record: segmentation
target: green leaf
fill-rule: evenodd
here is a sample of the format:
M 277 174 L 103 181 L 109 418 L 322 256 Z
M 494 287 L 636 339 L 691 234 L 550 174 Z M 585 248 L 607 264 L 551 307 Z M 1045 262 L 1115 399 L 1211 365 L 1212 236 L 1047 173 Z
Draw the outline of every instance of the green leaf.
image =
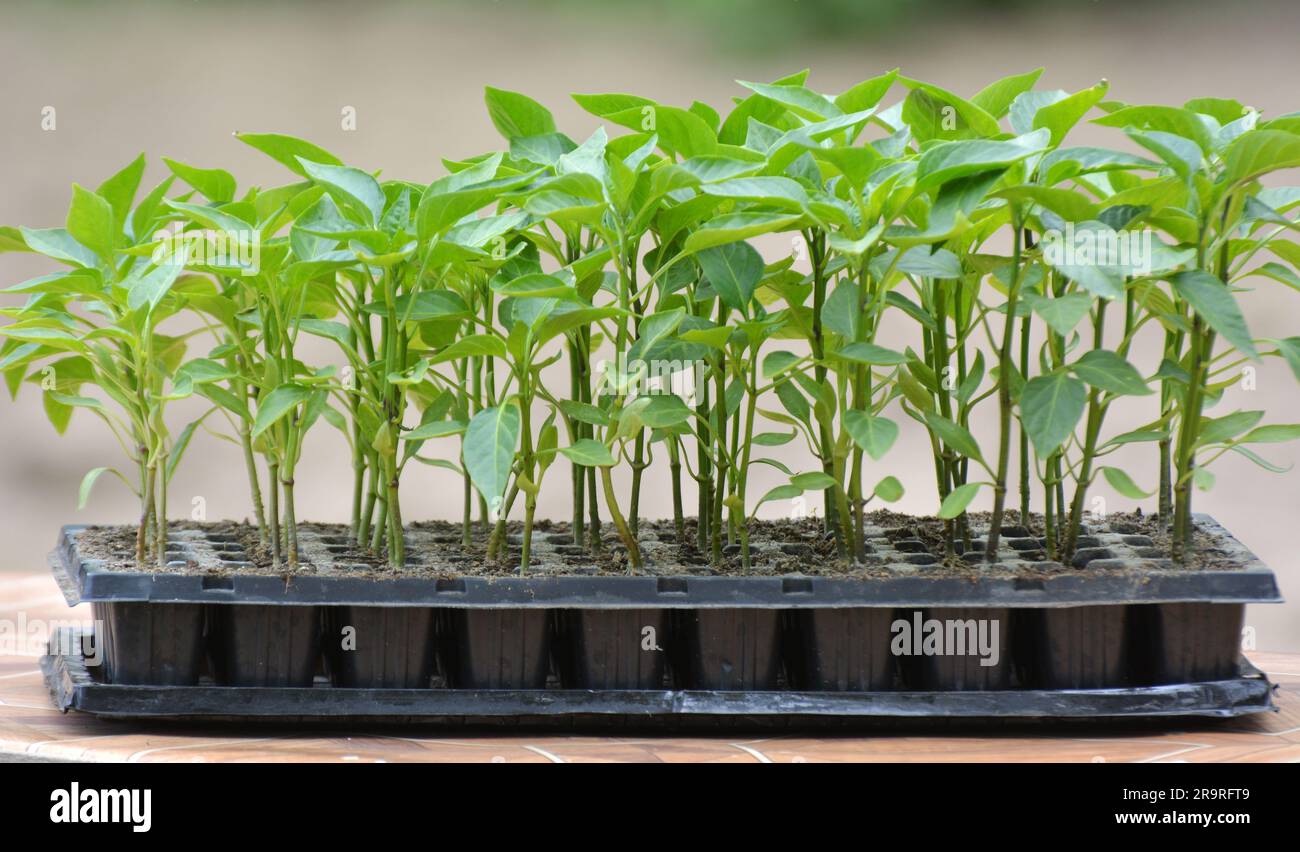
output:
M 769 432 L 758 433 L 751 436 L 750 443 L 756 446 L 767 446 L 771 447 L 784 445 L 790 443 L 798 434 L 793 431 L 789 433 Z
M 1115 394 L 1128 395 L 1147 395 L 1153 392 L 1137 370 L 1121 356 L 1114 352 L 1097 348 L 1086 353 L 1077 361 L 1070 366 L 1070 370 L 1080 379 L 1095 388 Z
M 99 467 L 91 470 L 85 475 L 79 486 L 77 509 L 84 509 L 95 485 L 100 476 L 106 472 L 111 473 L 124 483 L 132 492 L 138 494 L 136 488 L 116 469 L 109 467 Z
M 844 425 L 854 442 L 874 460 L 880 460 L 894 444 L 899 434 L 899 426 L 888 418 L 869 415 L 862 411 L 850 410 L 844 413 Z
M 421 441 L 461 434 L 466 431 L 467 424 L 458 420 L 435 420 L 420 425 L 400 435 L 402 439 L 408 441 Z
M 72 202 L 67 215 L 66 230 L 75 240 L 93 251 L 105 262 L 111 262 L 116 245 L 116 227 L 113 209 L 109 202 L 99 195 L 74 184 Z
M 1278 347 L 1277 354 L 1285 360 L 1292 370 L 1297 380 L 1300 381 L 1300 336 L 1282 339 L 1266 339 L 1266 341 Z
M 1225 178 L 1232 184 L 1249 181 L 1275 170 L 1300 166 L 1300 135 L 1279 130 L 1257 129 L 1241 135 L 1230 144 L 1224 152 Z
M 1232 294 L 1226 285 L 1210 273 L 1200 270 L 1190 270 L 1176 274 L 1171 280 L 1177 294 L 1188 302 L 1207 324 L 1243 354 L 1255 360 L 1259 358 L 1244 317 Z
M 928 148 L 920 157 L 917 167 L 917 190 L 931 188 L 961 177 L 1003 169 L 1045 149 L 1049 138 L 1048 131 L 1039 130 L 1010 141 L 964 140 L 940 143 Z
M 696 257 L 710 284 L 725 304 L 733 310 L 746 313 L 764 271 L 764 262 L 759 252 L 746 242 L 732 242 L 701 250 Z
M 138 275 L 134 273 L 123 282 L 128 289 L 128 307 L 134 311 L 147 306 L 149 313 L 153 311 L 167 294 L 183 269 L 188 250 L 182 248 L 180 256 L 171 258 L 146 272 Z
M 32 229 L 24 226 L 19 229 L 23 242 L 29 250 L 40 253 L 49 257 L 81 267 L 95 267 L 99 260 L 96 252 L 76 241 L 66 228 Z
M 1062 445 L 1073 431 L 1085 408 L 1087 392 L 1083 382 L 1063 372 L 1034 377 L 1026 383 L 1020 399 L 1021 420 L 1040 457 L 1047 457 Z
M 1238 443 L 1277 443 L 1300 439 L 1300 424 L 1270 424 L 1255 428 L 1242 437 L 1238 439 Z
M 775 487 L 768 491 L 758 502 L 755 507 L 755 513 L 759 507 L 765 503 L 777 500 L 791 500 L 802 495 L 805 490 L 792 484 L 783 484 Z
M 644 408 L 640 410 L 639 416 L 645 426 L 652 428 L 670 428 L 686 422 L 694 416 L 694 412 L 677 396 L 669 394 L 661 394 L 648 397 L 649 401 Z
M 788 229 L 801 221 L 802 216 L 788 213 L 747 212 L 727 214 L 720 216 L 705 223 L 688 237 L 683 247 L 687 252 L 697 252 L 707 248 L 733 242 L 766 233 Z
M 818 121 L 842 114 L 842 110 L 827 98 L 800 85 L 777 85 L 738 81 L 743 86 L 768 99 L 780 104 L 802 118 L 812 121 Z
M 1108 466 L 1102 466 L 1101 472 L 1110 486 L 1121 495 L 1133 499 L 1142 499 L 1152 496 L 1155 491 L 1144 491 L 1136 485 L 1128 474 L 1120 468 Z
M 1102 81 L 1096 85 L 1041 107 L 1034 113 L 1033 128 L 1047 128 L 1051 134 L 1051 146 L 1055 147 L 1061 143 L 1070 129 L 1099 102 L 1108 90 L 1108 82 Z
M 508 352 L 505 344 L 498 336 L 491 334 L 478 334 L 460 338 L 438 352 L 434 358 L 430 359 L 430 363 L 434 364 L 471 357 L 494 357 L 504 359 L 508 359 Z
M 873 494 L 885 501 L 891 503 L 896 502 L 904 496 L 904 488 L 900 481 L 895 477 L 891 475 L 886 477 L 879 481 L 873 490 Z
M 1071 293 L 1056 297 L 1045 297 L 1032 293 L 1023 293 L 1022 297 L 1053 331 L 1063 337 L 1068 336 L 1091 309 L 1093 298 L 1085 293 Z
M 588 438 L 584 438 L 574 442 L 571 446 L 559 448 L 559 452 L 576 464 L 591 467 L 609 467 L 615 465 L 617 461 L 607 446 L 601 442 Z
M 711 196 L 762 203 L 766 206 L 783 207 L 796 211 L 801 210 L 809 201 L 807 193 L 799 183 L 789 178 L 777 176 L 760 176 L 758 177 L 739 177 L 701 186 L 699 191 Z
M 491 121 L 498 131 L 508 140 L 524 137 L 532 137 L 555 133 L 556 126 L 551 112 L 541 104 L 521 93 L 490 87 L 485 88 L 484 97 Z
M 354 168 L 313 162 L 304 159 L 300 161 L 307 176 L 332 191 L 337 199 L 358 214 L 369 227 L 375 227 L 381 219 L 386 202 L 384 192 L 375 178 L 365 172 Z
M 227 171 L 220 169 L 205 169 L 192 166 L 164 157 L 164 162 L 175 175 L 198 191 L 210 201 L 219 204 L 224 204 L 233 200 L 236 189 L 236 179 Z
M 858 285 L 846 276 L 828 296 L 822 308 L 821 320 L 825 328 L 851 341 L 857 337 L 860 322 L 859 293 Z
M 832 476 L 820 471 L 815 471 L 797 474 L 791 478 L 791 484 L 804 490 L 824 490 L 836 486 L 836 481 Z
M 602 409 L 592 404 L 573 400 L 559 400 L 559 406 L 561 411 L 572 420 L 598 426 L 605 426 L 611 422 L 608 414 Z
M 1239 411 L 1217 418 L 1203 418 L 1197 440 L 1198 447 L 1228 441 L 1256 426 L 1266 413 L 1260 409 L 1252 411 Z
M 1292 469 L 1293 465 L 1281 466 L 1270 462 L 1246 447 L 1239 444 L 1234 444 L 1229 449 L 1234 452 L 1245 457 L 1253 463 L 1262 468 L 1271 472 L 1278 473 L 1285 473 Z
M 927 412 L 925 416 L 925 420 L 930 429 L 947 445 L 965 457 L 978 461 L 982 464 L 982 452 L 972 434 L 964 427 L 938 414 Z
M 129 217 L 132 205 L 145 168 L 145 158 L 143 153 L 120 171 L 103 182 L 96 190 L 96 194 L 104 198 L 111 205 L 114 216 L 114 234 L 121 234 L 125 223 Z
M 944 107 L 949 107 L 959 119 L 957 131 L 966 135 L 985 136 L 996 136 L 1002 132 L 996 118 L 979 106 L 935 85 L 900 76 L 897 80 L 914 90 L 904 103 L 903 120 L 913 128 L 913 133 L 923 140 L 932 137 L 922 129 L 928 126 L 944 128 L 948 112 Z M 940 135 L 949 139 L 952 134 L 941 130 Z
M 909 356 L 876 344 L 861 342 L 854 342 L 846 345 L 832 354 L 841 359 L 869 365 L 895 365 L 907 363 Z
M 938 517 L 945 520 L 957 517 L 963 513 L 974 498 L 984 483 L 966 483 L 954 489 L 943 499 L 938 513 Z
M 517 405 L 505 404 L 481 411 L 472 418 L 466 431 L 462 451 L 465 467 L 474 485 L 490 505 L 504 495 L 515 455 L 519 446 L 521 417 Z
M 195 420 L 187 424 L 173 443 L 167 458 L 164 473 L 165 481 L 170 482 L 186 451 L 196 430 L 213 409 L 209 409 L 208 411 Z
M 310 142 L 290 136 L 279 134 L 236 133 L 236 138 L 274 159 L 299 176 L 305 177 L 309 176 L 301 161 L 337 166 L 342 166 L 342 161 L 334 155 Z
M 272 426 L 311 397 L 313 391 L 304 385 L 293 383 L 286 383 L 275 388 L 260 401 L 254 422 L 251 437 L 255 439 Z
M 973 103 L 995 118 L 1001 118 L 1006 114 L 1015 98 L 1024 92 L 1030 90 L 1041 75 L 1044 69 L 1040 67 L 1027 73 L 1005 77 L 987 86 L 970 99 Z

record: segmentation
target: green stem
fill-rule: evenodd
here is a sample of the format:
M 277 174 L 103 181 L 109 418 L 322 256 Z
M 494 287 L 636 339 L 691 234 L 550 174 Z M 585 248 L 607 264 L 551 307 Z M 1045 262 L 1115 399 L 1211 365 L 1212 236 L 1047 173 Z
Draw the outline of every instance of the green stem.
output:
M 1005 508 L 1012 422 L 1012 404 L 1010 382 L 1007 376 L 1012 368 L 1012 348 L 1016 329 L 1015 317 L 1020 285 L 1021 241 L 1013 238 L 1013 251 L 1012 266 L 1008 292 L 1003 338 L 999 353 L 999 376 L 997 385 L 999 406 L 999 452 L 994 487 L 994 503 L 985 552 L 985 560 L 990 563 L 997 559 L 999 541 Z M 1012 208 L 1012 234 L 1020 234 L 1019 214 Z
M 631 531 L 618 506 L 611 478 L 610 467 L 606 466 L 599 469 L 608 511 L 622 541 L 628 552 L 629 562 L 629 574 L 636 574 L 642 567 L 641 554 L 637 540 Z

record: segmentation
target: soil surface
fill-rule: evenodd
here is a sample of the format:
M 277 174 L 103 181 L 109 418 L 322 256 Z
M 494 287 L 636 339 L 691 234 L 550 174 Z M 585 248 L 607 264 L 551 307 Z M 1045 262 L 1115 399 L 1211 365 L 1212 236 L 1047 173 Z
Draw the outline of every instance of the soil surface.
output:
M 758 521 L 751 528 L 751 566 L 743 567 L 739 542 L 724 542 L 721 561 L 714 565 L 710 552 L 695 547 L 696 520 L 687 518 L 680 537 L 672 521 L 642 521 L 639 536 L 646 575 L 768 576 L 790 574 L 860 578 L 915 574 L 927 576 L 987 576 L 992 573 L 1034 577 L 1065 572 L 1112 573 L 1118 570 L 1230 570 L 1244 568 L 1248 554 L 1218 530 L 1195 530 L 1195 551 L 1184 567 L 1174 564 L 1169 557 L 1169 537 L 1152 515 L 1118 514 L 1084 529 L 1069 567 L 1051 559 L 1044 543 L 1041 517 L 1030 517 L 1028 528 L 1004 525 L 997 563 L 986 563 L 983 557 L 988 514 L 970 514 L 968 530 L 956 529 L 954 549 L 948 551 L 944 520 L 877 511 L 866 514 L 863 557 L 855 562 L 842 557 L 818 518 Z M 324 575 L 384 578 L 505 577 L 518 575 L 522 524 L 507 525 L 507 545 L 494 561 L 486 557 L 487 533 L 476 524 L 466 547 L 460 524 L 437 521 L 412 524 L 407 529 L 407 561 L 401 568 L 390 568 L 383 557 L 356 543 L 344 525 L 305 523 L 298 527 L 299 563 L 294 571 L 276 563 L 255 526 L 240 522 L 172 523 L 165 565 L 136 563 L 134 526 L 91 526 L 75 534 L 79 557 L 97 561 L 101 570 L 176 574 L 293 576 Z M 535 524 L 529 572 L 534 576 L 627 574 L 627 552 L 610 524 L 602 527 L 600 548 L 593 553 L 587 541 L 576 543 L 569 523 L 542 521 Z

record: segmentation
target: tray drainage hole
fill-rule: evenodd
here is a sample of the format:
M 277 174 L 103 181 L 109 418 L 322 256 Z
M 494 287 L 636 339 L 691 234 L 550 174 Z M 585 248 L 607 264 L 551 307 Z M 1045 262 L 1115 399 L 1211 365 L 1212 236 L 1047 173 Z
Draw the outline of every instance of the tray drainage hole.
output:
M 782 592 L 787 595 L 798 594 L 813 594 L 813 581 L 809 578 L 784 578 L 782 582 Z
M 657 579 L 657 592 L 660 594 L 686 594 L 688 590 L 688 581 L 686 578 L 674 577 L 666 577 Z
M 436 580 L 435 589 L 437 593 L 460 593 L 462 594 L 466 592 L 466 586 L 463 579 L 449 578 L 444 578 Z
M 233 591 L 234 587 L 233 578 L 217 576 L 204 576 L 201 580 L 201 588 L 205 591 Z

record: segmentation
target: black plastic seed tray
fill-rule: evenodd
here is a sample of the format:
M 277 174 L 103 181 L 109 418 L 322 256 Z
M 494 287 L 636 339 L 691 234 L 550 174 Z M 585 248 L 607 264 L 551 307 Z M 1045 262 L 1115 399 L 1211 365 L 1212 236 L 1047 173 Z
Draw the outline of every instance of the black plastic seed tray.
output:
M 51 683 L 60 706 L 113 715 L 419 719 L 427 721 L 558 719 L 572 725 L 615 720 L 733 724 L 895 717 L 1068 717 L 1177 714 L 1234 715 L 1268 709 L 1267 687 L 1240 667 L 1240 639 L 1246 603 L 1279 600 L 1273 574 L 1209 518 L 1197 519 L 1212 539 L 1197 570 L 1178 570 L 1152 555 L 1152 540 L 1121 529 L 1093 528 L 1073 569 L 1039 561 L 1037 541 L 1011 529 L 995 565 L 960 573 L 931 567 L 921 542 L 869 529 L 874 571 L 850 578 L 821 575 L 705 576 L 671 560 L 672 547 L 647 547 L 647 572 L 641 576 L 571 573 L 486 578 L 456 576 L 460 548 L 416 528 L 407 534 L 414 576 L 375 576 L 374 569 L 339 564 L 349 545 L 312 528 L 299 536 L 307 568 L 291 578 L 255 574 L 234 538 L 202 528 L 176 528 L 169 549 L 176 571 L 115 571 L 80 555 L 77 527 L 65 528 L 51 563 L 70 604 L 91 601 L 103 666 L 52 656 Z M 895 641 L 931 630 L 942 629 L 952 649 L 895 648 Z M 550 535 L 537 544 L 564 556 L 565 536 Z M 572 560 L 540 558 L 538 563 L 573 568 Z
M 829 692 L 698 690 L 423 689 L 359 689 L 334 687 L 321 680 L 308 687 L 139 686 L 104 683 L 76 650 L 82 638 L 71 628 L 60 628 L 40 666 L 57 707 L 111 718 L 221 721 L 410 723 L 553 726 L 568 724 L 689 727 L 696 725 L 728 727 L 840 726 L 896 719 L 943 717 L 965 719 L 1101 719 L 1192 716 L 1232 717 L 1274 709 L 1269 681 L 1242 658 L 1235 677 L 1194 683 L 1094 690 L 922 691 Z
M 999 561 L 970 576 L 926 571 L 935 558 L 884 538 L 884 530 L 867 530 L 879 576 L 843 578 L 830 575 L 708 576 L 680 565 L 656 563 L 650 546 L 644 575 L 532 575 L 524 577 L 456 577 L 456 563 L 448 560 L 455 546 L 421 540 L 419 533 L 409 533 L 408 557 L 435 569 L 433 577 L 349 577 L 348 565 L 331 562 L 331 543 L 312 530 L 300 533 L 302 551 L 316 568 L 290 577 L 238 574 L 242 558 L 229 542 L 212 538 L 200 530 L 177 530 L 174 547 L 225 569 L 211 574 L 106 570 L 100 562 L 82 557 L 76 543 L 80 526 L 63 527 L 51 566 L 71 606 L 83 601 L 224 604 L 377 606 L 382 607 L 643 609 L 905 607 L 994 607 L 1029 608 L 1186 602 L 1227 603 L 1275 602 L 1281 600 L 1273 572 L 1210 517 L 1198 514 L 1197 525 L 1213 537 L 1222 564 L 1241 567 L 1179 570 L 1153 551 L 1149 538 L 1104 528 L 1092 529 L 1073 569 L 1038 559 L 1036 538 L 1006 536 Z M 535 549 L 540 563 L 553 542 L 537 541 Z

